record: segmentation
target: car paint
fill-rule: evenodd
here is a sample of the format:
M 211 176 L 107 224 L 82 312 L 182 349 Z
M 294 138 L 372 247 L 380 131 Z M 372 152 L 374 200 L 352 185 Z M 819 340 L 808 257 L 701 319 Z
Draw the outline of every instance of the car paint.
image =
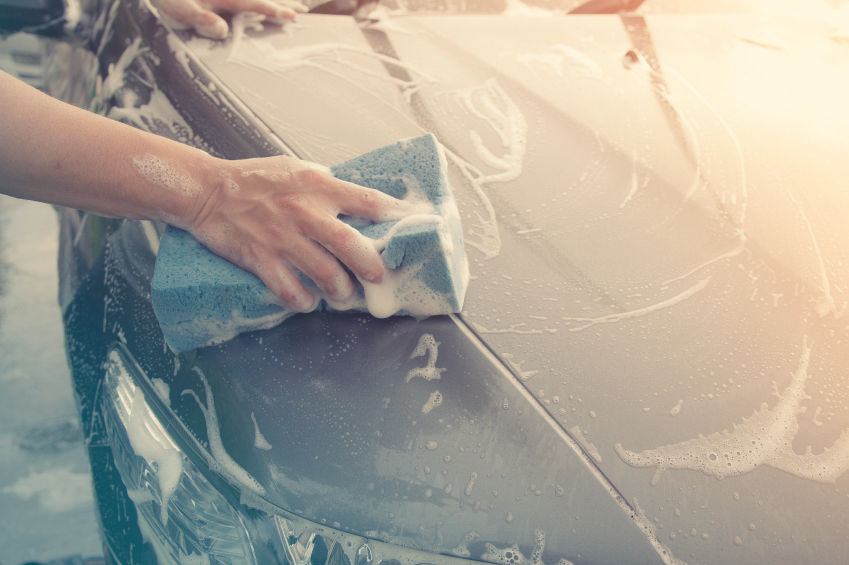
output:
M 92 108 L 229 158 L 286 152 L 328 165 L 404 137 L 432 130 L 450 152 L 452 180 L 467 228 L 473 279 L 461 316 L 377 321 L 361 315 L 310 315 L 176 358 L 165 349 L 148 300 L 157 227 L 65 212 L 66 254 L 64 303 L 70 355 L 90 447 L 107 538 L 122 563 L 129 556 L 124 529 L 133 527 L 132 504 L 115 514 L 107 442 L 99 426 L 96 397 L 108 342 L 123 341 L 143 374 L 169 382 L 171 410 L 203 446 L 208 422 L 187 390 L 206 397 L 193 366 L 209 378 L 227 452 L 264 487 L 266 501 L 307 518 L 407 546 L 446 552 L 476 531 L 475 557 L 486 554 L 485 541 L 531 553 L 545 531 L 543 562 L 650 562 L 678 558 L 700 562 L 841 562 L 848 489 L 842 467 L 823 482 L 768 454 L 755 461 L 731 453 L 729 474 L 710 466 L 726 438 L 764 438 L 792 443 L 800 462 L 830 448 L 844 458 L 841 433 L 846 429 L 844 292 L 849 274 L 843 265 L 847 112 L 840 88 L 847 55 L 839 27 L 822 20 L 741 15 L 582 16 L 538 18 L 491 16 L 402 16 L 363 24 L 346 17 L 304 16 L 289 32 L 252 31 L 246 17 L 234 21 L 235 39 L 223 44 L 163 29 L 144 7 L 117 5 L 104 18 L 98 75 L 88 72 Z M 628 451 L 647 453 L 665 472 L 630 465 Z M 432 380 L 406 377 L 422 366 L 445 370 Z M 411 359 L 425 334 L 440 344 Z M 273 449 L 251 447 L 258 428 Z M 422 410 L 437 389 L 443 402 L 425 414 Z M 681 462 L 684 452 L 700 454 L 701 463 Z

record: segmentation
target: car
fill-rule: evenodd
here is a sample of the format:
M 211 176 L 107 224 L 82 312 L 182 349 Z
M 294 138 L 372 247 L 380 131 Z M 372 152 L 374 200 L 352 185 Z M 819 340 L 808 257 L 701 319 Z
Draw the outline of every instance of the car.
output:
M 43 61 L 45 60 L 45 47 L 40 38 L 32 34 L 18 33 L 8 37 L 0 38 L 0 69 L 15 77 L 40 90 L 45 90 Z
M 223 343 L 175 355 L 166 345 L 151 303 L 151 284 L 162 224 L 104 218 L 69 209 L 61 210 L 60 295 L 68 348 L 108 562 L 324 565 L 465 565 L 469 560 L 514 565 L 683 563 L 843 563 L 849 542 L 849 324 L 849 261 L 846 73 L 849 60 L 846 10 L 839 2 L 715 5 L 699 2 L 500 2 L 387 0 L 379 4 L 327 3 L 281 30 L 245 13 L 231 17 L 231 38 L 219 42 L 165 26 L 147 1 L 83 1 L 76 40 L 57 52 L 50 84 L 62 85 L 61 96 L 82 107 L 229 159 L 285 154 L 330 165 L 404 138 L 434 132 L 444 149 L 464 226 L 471 278 L 462 313 L 419 319 L 322 312 L 298 315 L 273 328 L 245 333 Z

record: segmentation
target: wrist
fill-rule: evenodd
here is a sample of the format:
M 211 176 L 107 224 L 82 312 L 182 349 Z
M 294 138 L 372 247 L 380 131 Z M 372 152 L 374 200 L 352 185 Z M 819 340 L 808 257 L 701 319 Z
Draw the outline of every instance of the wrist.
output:
M 171 153 L 172 157 L 164 158 L 152 153 L 147 153 L 132 157 L 132 164 L 135 171 L 147 185 L 146 196 L 148 211 L 147 216 L 154 220 L 161 221 L 188 231 L 192 229 L 201 210 L 205 208 L 223 180 L 218 172 L 222 170 L 221 160 L 213 157 L 204 152 L 185 145 L 179 145 L 179 150 Z M 152 193 L 157 195 L 151 199 Z

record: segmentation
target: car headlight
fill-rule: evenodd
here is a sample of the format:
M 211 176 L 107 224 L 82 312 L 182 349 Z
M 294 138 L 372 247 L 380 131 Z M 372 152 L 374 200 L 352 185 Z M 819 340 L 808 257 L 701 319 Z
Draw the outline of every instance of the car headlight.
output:
M 312 522 L 272 505 L 252 492 L 240 491 L 211 471 L 201 455 L 195 452 L 185 439 L 187 431 L 169 425 L 153 388 L 122 344 L 116 344 L 109 353 L 101 407 L 116 466 L 137 511 L 139 527 L 145 540 L 152 545 L 160 565 L 206 563 L 228 565 L 401 565 L 468 565 L 468 560 L 441 554 L 433 554 L 362 537 Z

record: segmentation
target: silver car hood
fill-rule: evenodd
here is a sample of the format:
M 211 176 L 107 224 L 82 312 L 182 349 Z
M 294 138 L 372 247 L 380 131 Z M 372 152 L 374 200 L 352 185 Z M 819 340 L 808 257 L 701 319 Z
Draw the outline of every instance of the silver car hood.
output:
M 547 532 L 544 555 L 613 563 L 668 560 L 659 544 L 687 562 L 839 562 L 844 551 L 849 497 L 848 319 L 844 315 L 849 296 L 849 189 L 849 108 L 845 96 L 849 48 L 838 21 L 741 15 L 572 16 L 568 17 L 404 16 L 357 23 L 349 17 L 304 16 L 283 31 L 255 31 L 249 17 L 237 16 L 231 42 L 188 39 L 190 50 L 298 156 L 329 165 L 402 138 L 433 131 L 446 148 L 466 235 L 472 277 L 464 312 L 456 318 L 386 325 L 361 318 L 316 317 L 313 323 L 240 337 L 245 356 L 234 359 L 211 347 L 198 353 L 213 366 L 285 367 L 276 373 L 247 369 L 238 377 L 226 377 L 246 417 L 250 410 L 272 449 L 243 457 L 274 503 L 338 527 L 443 552 L 474 530 L 483 540 L 534 548 L 534 530 Z M 433 379 L 409 376 L 418 367 Z

